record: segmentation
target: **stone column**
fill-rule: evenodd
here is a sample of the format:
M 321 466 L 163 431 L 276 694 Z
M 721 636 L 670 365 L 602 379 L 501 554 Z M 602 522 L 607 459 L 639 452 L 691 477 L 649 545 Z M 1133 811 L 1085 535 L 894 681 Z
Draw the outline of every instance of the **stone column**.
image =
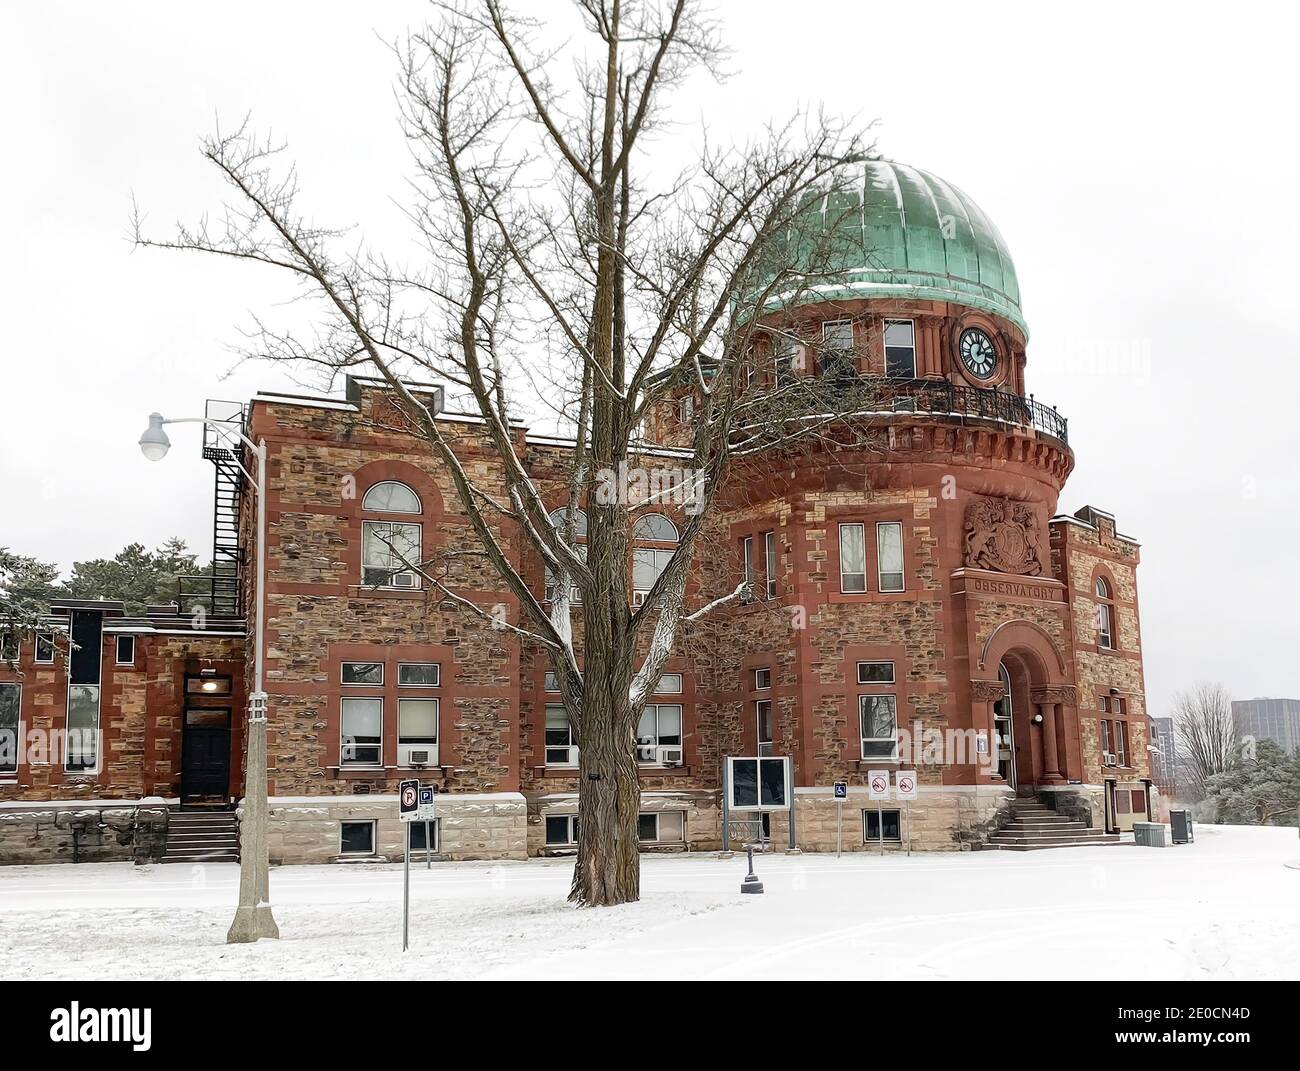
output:
M 1042 748 L 1044 763 L 1043 780 L 1060 782 L 1063 778 L 1059 766 L 1059 751 L 1057 743 L 1057 729 L 1056 708 L 1054 704 L 1046 703 L 1037 703 L 1038 712 L 1042 720 Z
M 986 734 L 988 743 L 988 752 L 986 756 L 977 756 L 977 761 L 985 760 L 990 781 L 1000 782 L 1004 779 L 997 773 L 996 736 L 994 725 L 994 704 L 1004 696 L 1005 689 L 1001 679 L 991 681 L 979 680 L 971 680 L 971 691 L 973 710 L 973 724 L 977 731 L 982 731 Z
M 1060 685 L 1035 688 L 1030 696 L 1042 717 L 1043 743 L 1044 780 L 1059 783 L 1067 781 L 1067 764 L 1063 757 L 1068 738 L 1064 717 L 1065 706 L 1074 704 L 1075 694 L 1074 686 Z

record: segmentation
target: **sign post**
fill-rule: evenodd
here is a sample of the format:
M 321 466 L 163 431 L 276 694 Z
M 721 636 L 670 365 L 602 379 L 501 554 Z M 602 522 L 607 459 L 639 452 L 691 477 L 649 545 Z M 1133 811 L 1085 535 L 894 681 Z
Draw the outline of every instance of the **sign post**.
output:
M 436 817 L 435 806 L 435 795 L 437 790 L 435 785 L 420 787 L 419 792 L 419 805 L 417 809 L 417 819 L 423 821 L 425 833 L 426 870 L 431 870 L 431 865 L 433 850 L 433 834 Z
M 834 781 L 834 796 L 837 806 L 837 858 L 841 857 L 842 841 L 842 829 L 843 805 L 848 793 L 848 781 Z
M 911 845 L 910 802 L 918 797 L 918 789 L 916 771 L 900 771 L 896 773 L 897 798 L 905 803 L 904 820 L 907 825 L 907 853 L 910 858 Z
M 403 925 L 402 942 L 403 951 L 407 951 L 409 944 L 410 841 L 410 824 L 418 810 L 420 789 L 418 780 L 406 780 L 399 783 L 399 816 L 403 823 L 404 839 Z
M 889 798 L 889 788 L 890 782 L 888 770 L 870 770 L 868 774 L 868 790 L 869 798 L 877 802 L 878 832 L 879 851 L 883 857 L 884 851 L 883 824 L 883 810 L 882 803 Z

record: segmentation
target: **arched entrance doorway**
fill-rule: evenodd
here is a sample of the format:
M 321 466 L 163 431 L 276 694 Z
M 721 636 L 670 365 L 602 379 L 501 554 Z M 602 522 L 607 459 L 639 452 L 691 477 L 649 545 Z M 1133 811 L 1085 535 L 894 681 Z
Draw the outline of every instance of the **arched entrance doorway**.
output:
M 1036 623 L 1018 619 L 999 626 L 984 643 L 980 665 L 988 677 L 974 682 L 973 697 L 986 700 L 984 724 L 989 732 L 996 779 L 1022 795 L 1033 795 L 1037 786 L 1063 784 L 1070 778 L 1071 761 L 1077 767 L 1077 731 L 1073 688 L 1068 682 L 1068 670 L 1052 638 Z

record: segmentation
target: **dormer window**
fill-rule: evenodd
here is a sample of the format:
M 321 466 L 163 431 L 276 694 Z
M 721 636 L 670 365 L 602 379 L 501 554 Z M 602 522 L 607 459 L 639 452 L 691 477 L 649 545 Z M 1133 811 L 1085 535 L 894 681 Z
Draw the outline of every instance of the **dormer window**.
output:
M 404 589 L 419 589 L 421 577 L 414 567 L 420 565 L 422 554 L 422 531 L 420 523 L 392 520 L 365 519 L 362 523 L 362 581 L 365 586 Z M 362 511 L 389 514 L 420 514 L 422 510 L 420 499 L 410 487 L 395 481 L 386 481 L 373 485 L 366 493 L 362 502 Z

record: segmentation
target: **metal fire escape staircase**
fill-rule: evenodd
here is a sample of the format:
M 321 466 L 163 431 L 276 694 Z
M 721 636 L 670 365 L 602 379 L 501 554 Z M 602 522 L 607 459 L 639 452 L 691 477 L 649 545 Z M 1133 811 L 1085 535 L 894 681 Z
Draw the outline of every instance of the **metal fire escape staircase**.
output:
M 202 452 L 204 457 L 213 463 L 215 471 L 212 572 L 208 577 L 188 576 L 178 578 L 178 602 L 182 612 L 190 612 L 195 605 L 202 605 L 208 614 L 218 617 L 242 617 L 242 581 L 244 553 L 240 538 L 241 506 L 246 480 L 240 468 L 243 452 L 237 433 L 244 429 L 245 409 L 239 402 L 207 400 L 205 417 L 221 424 L 220 429 L 204 424 Z

